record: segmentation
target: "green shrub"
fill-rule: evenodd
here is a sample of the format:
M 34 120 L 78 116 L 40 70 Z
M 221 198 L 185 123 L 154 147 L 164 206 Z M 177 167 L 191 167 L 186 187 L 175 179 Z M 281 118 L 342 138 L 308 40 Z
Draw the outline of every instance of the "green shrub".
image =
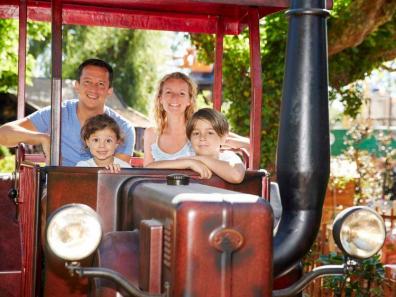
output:
M 3 146 L 0 146 L 0 173 L 2 173 L 13 172 L 15 168 L 15 158 L 13 154 L 12 156 L 8 148 Z

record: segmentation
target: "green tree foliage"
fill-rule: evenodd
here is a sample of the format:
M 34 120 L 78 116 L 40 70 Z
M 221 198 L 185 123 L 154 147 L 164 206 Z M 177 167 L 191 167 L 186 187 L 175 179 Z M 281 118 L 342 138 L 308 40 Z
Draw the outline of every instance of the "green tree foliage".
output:
M 0 92 L 12 92 L 16 93 L 17 79 L 18 75 L 17 71 L 18 67 L 18 21 L 13 19 L 0 19 L 0 61 L 1 59 L 0 68 Z M 30 49 L 27 58 L 26 70 L 27 80 L 28 84 L 30 82 L 31 74 L 35 64 L 37 55 L 39 51 L 37 50 L 49 34 L 50 30 L 49 24 L 38 22 L 28 22 L 28 44 Z
M 282 14 L 277 14 L 266 18 L 265 23 L 260 29 L 261 41 L 261 50 L 263 93 L 262 124 L 262 130 L 261 134 L 262 140 L 261 150 L 262 156 L 262 165 L 267 167 L 272 166 L 276 148 L 276 142 L 279 124 L 279 107 L 282 87 L 285 44 L 287 33 L 287 21 Z M 226 113 L 234 132 L 247 136 L 249 135 L 251 88 L 250 90 L 250 83 L 249 49 L 248 38 L 248 32 L 246 29 L 241 35 L 235 36 L 226 36 L 224 42 L 223 73 L 223 101 L 226 107 L 224 111 Z M 192 40 L 199 50 L 199 58 L 211 63 L 214 59 L 213 49 L 214 37 L 206 35 L 193 35 Z
M 330 100 L 340 96 L 345 108 L 345 113 L 353 117 L 357 115 L 362 104 L 361 89 L 357 86 L 346 88 L 352 83 L 370 74 L 372 70 L 382 67 L 383 63 L 396 58 L 396 1 L 372 0 L 335 0 L 329 21 L 329 76 L 331 89 Z M 262 127 L 262 166 L 270 167 L 274 164 L 278 130 L 279 114 L 284 69 L 285 49 L 287 34 L 287 20 L 282 12 L 265 18 L 261 25 L 261 47 L 263 94 Z M 224 41 L 223 78 L 223 105 L 234 131 L 248 136 L 250 105 L 250 94 L 249 57 L 247 37 L 247 31 L 240 36 L 227 36 Z M 199 59 L 212 63 L 214 55 L 214 36 L 192 34 L 192 40 L 198 49 Z
M 76 79 L 76 70 L 81 61 L 93 57 L 104 59 L 112 65 L 115 71 L 113 85 L 118 94 L 131 106 L 143 112 L 147 112 L 147 102 L 151 99 L 156 86 L 159 65 L 165 63 L 157 56 L 162 56 L 159 53 L 164 47 L 163 33 L 156 31 L 149 31 L 131 30 L 102 27 L 87 27 L 70 25 L 64 27 L 63 40 L 64 57 L 63 68 L 63 78 Z

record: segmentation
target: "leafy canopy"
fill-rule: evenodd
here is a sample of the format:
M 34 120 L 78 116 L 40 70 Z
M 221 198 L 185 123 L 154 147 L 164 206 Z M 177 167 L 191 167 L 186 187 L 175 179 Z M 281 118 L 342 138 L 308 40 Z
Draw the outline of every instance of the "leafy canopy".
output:
M 348 87 L 352 83 L 364 78 L 374 70 L 383 67 L 384 62 L 392 60 L 396 57 L 396 43 L 394 42 L 396 34 L 396 1 L 368 0 L 335 0 L 329 21 L 328 39 L 329 47 L 329 68 L 330 100 L 341 98 L 346 114 L 355 117 L 359 112 L 363 101 L 362 90 L 358 87 Z M 274 164 L 277 138 L 281 95 L 284 69 L 285 49 L 287 34 L 287 20 L 282 12 L 265 18 L 261 23 L 261 50 L 263 93 L 262 128 L 262 166 L 271 168 Z M 250 107 L 250 91 L 248 37 L 246 30 L 241 36 L 233 37 L 227 36 L 224 41 L 223 80 L 223 109 L 227 114 L 234 131 L 243 135 L 248 135 Z M 214 36 L 196 35 L 191 37 L 198 50 L 199 58 L 205 62 L 212 63 L 214 59 Z

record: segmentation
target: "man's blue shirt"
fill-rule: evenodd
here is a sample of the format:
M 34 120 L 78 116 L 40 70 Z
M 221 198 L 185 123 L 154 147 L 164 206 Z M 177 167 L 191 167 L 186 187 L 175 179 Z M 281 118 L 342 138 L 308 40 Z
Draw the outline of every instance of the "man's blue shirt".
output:
M 78 100 L 67 100 L 62 103 L 61 149 L 62 159 L 61 164 L 64 166 L 75 166 L 77 162 L 92 158 L 89 150 L 84 148 L 84 144 L 80 136 L 80 131 L 81 129 L 80 122 L 77 116 L 77 106 Z M 123 153 L 128 155 L 132 155 L 135 142 L 135 130 L 132 124 L 109 107 L 105 107 L 105 113 L 113 118 L 119 125 L 124 137 L 124 143 L 117 148 L 116 153 Z M 50 123 L 51 107 L 49 106 L 35 112 L 26 118 L 30 119 L 38 131 L 44 133 L 50 133 Z

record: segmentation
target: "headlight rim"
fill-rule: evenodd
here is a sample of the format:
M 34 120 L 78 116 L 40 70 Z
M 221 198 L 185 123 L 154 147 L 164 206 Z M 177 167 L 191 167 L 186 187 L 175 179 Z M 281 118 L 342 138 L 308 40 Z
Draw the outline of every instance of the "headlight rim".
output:
M 383 247 L 386 235 L 386 231 L 385 224 L 383 219 L 376 211 L 371 208 L 367 206 L 355 206 L 344 209 L 335 218 L 333 223 L 332 232 L 333 238 L 338 247 L 344 254 L 353 259 L 362 260 L 367 259 L 373 256 L 378 253 L 381 249 Z M 344 221 L 357 211 L 362 211 L 362 210 L 370 212 L 373 215 L 380 221 L 383 232 L 383 236 L 382 244 L 380 245 L 370 253 L 366 256 L 363 256 L 349 253 L 345 248 L 341 240 L 341 231 Z
M 87 205 L 82 203 L 70 203 L 61 206 L 51 213 L 48 217 L 46 222 L 45 233 L 45 244 L 46 250 L 58 258 L 68 262 L 79 261 L 87 258 L 93 254 L 100 244 L 103 237 L 103 233 L 102 222 L 100 217 L 94 209 Z M 99 226 L 99 235 L 97 241 L 93 244 L 90 252 L 81 257 L 71 257 L 65 256 L 61 253 L 52 247 L 51 242 L 49 231 L 51 224 L 56 216 L 67 210 L 71 208 L 78 208 L 88 213 L 91 217 L 95 218 Z

